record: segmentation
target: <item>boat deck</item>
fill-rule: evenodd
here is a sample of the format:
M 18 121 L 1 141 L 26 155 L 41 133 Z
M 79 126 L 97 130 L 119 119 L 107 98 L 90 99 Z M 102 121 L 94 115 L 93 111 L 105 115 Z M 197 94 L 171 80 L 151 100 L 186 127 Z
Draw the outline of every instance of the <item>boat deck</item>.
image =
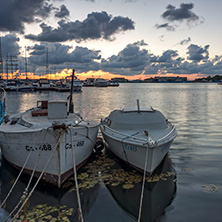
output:
M 47 115 L 44 115 L 47 113 L 47 109 L 43 109 L 43 110 L 30 110 L 18 115 L 18 114 L 11 117 L 12 119 L 11 124 L 9 121 L 6 125 L 5 122 L 0 128 L 6 132 L 12 131 L 18 132 L 35 131 L 41 129 L 45 129 L 51 126 L 55 123 L 59 125 L 66 124 L 64 125 L 71 126 L 88 127 L 93 127 L 99 125 L 99 123 L 94 121 L 84 121 L 80 119 L 79 115 L 78 115 L 74 113 L 70 113 L 67 117 L 68 118 L 58 119 L 49 119 Z M 34 111 L 34 114 L 40 113 L 43 115 L 38 115 L 34 116 L 33 117 L 31 113 Z

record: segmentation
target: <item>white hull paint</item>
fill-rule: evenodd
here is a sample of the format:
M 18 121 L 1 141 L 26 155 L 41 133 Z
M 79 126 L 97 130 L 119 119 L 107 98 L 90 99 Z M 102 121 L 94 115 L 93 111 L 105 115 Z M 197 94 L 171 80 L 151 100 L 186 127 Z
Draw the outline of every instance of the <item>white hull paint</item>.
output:
M 70 171 L 72 175 L 73 164 L 72 151 L 72 147 L 74 148 L 75 162 L 77 167 L 86 161 L 92 153 L 95 139 L 96 139 L 98 130 L 98 126 L 87 128 L 71 128 L 66 132 L 63 130 L 53 130 L 53 129 L 29 132 L 20 132 L 22 133 L 15 132 L 11 132 L 6 133 L 0 132 L 0 136 L 1 146 L 2 152 L 5 159 L 17 167 L 22 168 L 30 152 L 31 152 L 29 159 L 25 167 L 25 171 L 31 173 L 36 166 L 36 171 L 39 175 L 44 169 L 48 160 L 52 154 L 52 156 L 47 167 L 43 176 L 43 179 L 54 184 L 58 185 L 60 187 L 61 183 L 69 176 L 64 176 Z M 60 141 L 56 147 L 56 145 L 59 138 L 59 131 L 61 131 L 61 136 Z
M 103 132 L 103 135 L 104 139 L 108 145 L 108 149 L 109 149 L 117 156 L 121 159 L 126 162 L 133 167 L 139 170 L 143 171 L 144 169 L 146 157 L 146 152 L 148 152 L 146 168 L 146 172 L 148 173 L 152 173 L 164 158 L 168 151 L 172 142 L 172 141 L 169 142 L 165 144 L 155 147 L 148 147 L 147 145 L 143 146 L 142 145 L 138 145 L 129 141 L 122 142 L 121 140 L 117 140 L 113 138 L 110 137 Z

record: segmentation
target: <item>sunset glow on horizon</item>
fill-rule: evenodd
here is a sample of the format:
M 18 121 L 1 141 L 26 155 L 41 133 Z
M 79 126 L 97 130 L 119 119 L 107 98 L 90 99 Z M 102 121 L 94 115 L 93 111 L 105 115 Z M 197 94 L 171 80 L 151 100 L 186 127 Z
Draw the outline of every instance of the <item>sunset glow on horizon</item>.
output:
M 91 71 L 79 73 L 75 72 L 75 76 L 79 79 L 83 81 L 87 79 L 88 78 L 102 78 L 107 80 L 111 80 L 113 78 L 124 78 L 128 80 L 142 80 L 150 78 L 161 77 L 178 77 L 176 76 L 183 77 L 187 77 L 188 80 L 194 80 L 198 78 L 205 77 L 204 75 L 198 74 L 187 75 L 185 74 L 179 74 L 181 75 L 169 73 L 163 74 L 153 74 L 147 75 L 141 74 L 139 75 L 129 76 L 117 74 L 113 74 L 108 72 L 104 72 L 100 70 L 98 71 Z M 42 75 L 36 75 L 32 73 L 27 73 L 27 78 L 26 77 L 26 73 L 22 73 L 18 74 L 17 72 L 12 74 L 8 72 L 8 79 L 6 73 L 3 74 L 3 79 L 7 79 L 11 80 L 15 78 L 25 80 L 23 79 L 30 79 L 37 80 L 43 78 L 45 78 L 53 80 L 57 80 L 64 79 L 72 75 L 72 69 L 65 69 L 60 72 Z

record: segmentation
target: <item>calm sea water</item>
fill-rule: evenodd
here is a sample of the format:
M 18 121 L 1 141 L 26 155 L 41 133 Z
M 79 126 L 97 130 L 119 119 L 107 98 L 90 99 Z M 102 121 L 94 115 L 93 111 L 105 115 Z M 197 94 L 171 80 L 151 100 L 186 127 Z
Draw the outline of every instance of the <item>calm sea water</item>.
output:
M 194 222 L 221 221 L 222 215 L 222 101 L 222 86 L 215 84 L 197 84 L 193 83 L 179 84 L 153 84 L 133 83 L 131 84 L 122 84 L 118 87 L 98 88 L 85 87 L 82 92 L 73 94 L 74 106 L 75 111 L 81 113 L 84 118 L 98 120 L 107 116 L 112 110 L 127 107 L 136 107 L 136 100 L 140 99 L 140 107 L 150 106 L 161 111 L 177 128 L 178 135 L 172 145 L 168 155 L 155 172 L 156 177 L 146 183 L 144 194 L 141 221 Z M 140 179 L 141 174 L 128 167 L 108 152 L 99 155 L 94 155 L 79 173 L 79 178 L 81 199 L 84 221 L 91 222 L 137 221 L 139 209 L 139 201 L 142 184 Z M 42 218 L 42 221 L 49 221 L 55 217 L 59 221 L 64 221 L 68 218 L 72 221 L 78 221 L 77 202 L 72 177 L 61 190 L 57 190 L 43 183 L 39 185 L 33 194 L 26 209 L 26 213 L 31 218 Z M 7 113 L 12 114 L 24 111 L 36 105 L 37 100 L 54 99 L 66 99 L 69 93 L 46 92 L 20 93 L 12 92 L 7 94 Z M 1 159 L 0 178 L 0 200 L 3 200 L 16 178 L 18 171 L 8 165 L 5 161 Z M 9 199 L 5 208 L 0 210 L 0 221 L 3 221 L 17 204 L 26 185 L 27 177 L 22 177 Z M 126 186 L 133 183 L 131 188 Z

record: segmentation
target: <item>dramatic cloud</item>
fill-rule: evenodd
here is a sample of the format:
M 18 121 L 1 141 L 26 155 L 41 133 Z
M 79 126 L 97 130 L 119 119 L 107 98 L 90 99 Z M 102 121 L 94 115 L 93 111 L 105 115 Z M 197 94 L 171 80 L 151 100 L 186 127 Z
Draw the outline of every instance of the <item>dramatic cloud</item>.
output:
M 192 3 L 182 3 L 179 8 L 177 8 L 174 6 L 170 4 L 166 7 L 166 11 L 161 15 L 162 18 L 168 22 L 160 25 L 158 23 L 156 26 L 157 29 L 162 28 L 166 28 L 166 30 L 171 31 L 175 31 L 176 26 L 175 23 L 175 22 L 181 22 L 186 21 L 189 26 L 196 25 L 198 25 L 204 22 L 204 18 L 197 16 L 194 12 L 190 11 L 194 8 L 194 4 Z M 174 23 L 175 24 L 168 24 L 170 23 Z
M 192 44 L 187 48 L 188 50 L 187 55 L 188 53 L 188 59 L 193 61 L 195 62 L 199 62 L 203 60 L 203 61 L 208 59 L 209 58 L 209 54 L 208 49 L 209 49 L 209 45 L 207 45 L 203 48 L 199 46 Z
M 101 66 L 101 70 L 116 74 L 132 76 L 140 74 L 147 75 L 151 74 L 162 75 L 167 73 L 178 74 L 192 74 L 197 73 L 208 74 L 220 74 L 222 66 L 222 56 L 216 56 L 213 60 L 209 60 L 208 50 L 209 46 L 202 47 L 195 45 L 190 45 L 188 48 L 188 58 L 191 62 L 186 61 L 185 58 L 180 57 L 176 50 L 167 50 L 162 53 L 162 55 L 154 55 L 150 53 L 145 49 L 141 49 L 141 45 L 137 42 L 128 45 L 121 51 L 116 55 L 114 55 L 107 59 L 102 59 Z
M 222 55 L 215 56 L 213 59 L 209 59 L 209 45 L 201 46 L 190 44 L 187 48 L 187 59 L 179 57 L 178 51 L 169 49 L 165 51 L 160 55 L 155 55 L 147 50 L 148 44 L 142 40 L 128 45 L 116 55 L 113 55 L 106 59 L 101 57 L 101 50 L 92 50 L 85 47 L 76 46 L 74 49 L 72 46 L 64 45 L 60 43 L 37 44 L 27 47 L 28 63 L 28 71 L 32 72 L 35 70 L 36 75 L 44 75 L 46 72 L 46 58 L 48 53 L 48 58 L 49 72 L 53 73 L 54 70 L 58 71 L 75 68 L 78 73 L 85 72 L 92 70 L 96 71 L 100 70 L 114 74 L 119 74 L 124 76 L 145 75 L 156 75 L 170 73 L 178 75 L 181 74 L 190 74 L 199 73 L 209 75 L 221 74 L 222 66 Z M 2 55 L 5 62 L 6 54 L 9 56 L 16 56 L 22 65 L 21 72 L 24 72 L 24 53 L 22 57 L 20 54 L 19 38 L 14 35 L 7 35 L 2 38 Z
M 62 18 L 69 16 L 69 11 L 65 5 L 61 5 L 60 9 L 58 9 L 60 10 L 55 13 L 55 17 Z
M 7 35 L 1 38 L 1 44 L 2 42 L 1 47 L 2 45 L 1 50 L 1 54 L 2 52 L 3 59 L 6 59 L 6 55 L 11 56 L 18 56 L 20 53 L 20 51 L 19 51 L 21 47 L 19 45 L 19 41 L 20 39 L 15 36 L 16 35 L 10 34 L 8 35 Z
M 179 44 L 181 45 L 185 45 L 189 43 L 191 40 L 191 38 L 189 36 L 187 39 L 181 40 Z
M 167 10 L 160 16 L 163 18 L 171 22 L 171 21 L 175 21 L 192 20 L 197 20 L 200 18 L 196 14 L 191 11 L 193 9 L 194 5 L 191 3 L 187 3 L 189 4 L 182 3 L 179 8 L 177 8 L 174 6 L 169 4 L 166 8 Z
M 24 31 L 24 24 L 27 23 L 31 23 L 35 21 L 36 17 L 42 17 L 40 18 L 46 17 L 48 16 L 52 8 L 52 6 L 48 4 L 46 0 L 1 0 L 0 3 L 0 30 L 3 31 L 13 31 L 23 33 Z
M 177 51 L 171 50 L 166 50 L 168 51 L 163 52 L 162 56 L 159 57 L 158 61 L 159 63 L 168 62 L 172 62 L 174 57 L 175 59 L 178 55 Z
M 99 50 L 91 50 L 83 47 L 79 47 L 77 46 L 73 51 L 70 46 L 59 44 L 61 43 L 51 43 L 46 46 L 45 44 L 37 45 L 37 44 L 30 48 L 29 49 L 30 52 L 29 63 L 32 66 L 38 66 L 40 71 L 41 70 L 46 66 L 46 56 L 48 51 L 48 62 L 51 69 L 56 68 L 57 70 L 61 70 L 67 68 L 74 68 L 77 70 L 86 71 L 95 70 L 99 70 L 99 65 L 98 61 L 101 59 L 100 52 Z M 71 52 L 69 51 L 72 50 Z
M 146 65 L 148 65 L 153 55 L 149 54 L 148 50 L 144 49 L 140 49 L 139 45 L 147 45 L 143 40 L 142 41 L 127 45 L 123 50 L 118 53 L 118 55 L 114 55 L 107 59 L 107 60 L 103 59 L 101 63 L 101 66 L 102 70 L 111 72 L 117 74 L 128 75 L 132 75 L 141 74 L 141 73 L 144 69 Z
M 94 39 L 99 39 L 103 38 L 107 40 L 113 40 L 115 34 L 120 32 L 134 29 L 134 22 L 130 19 L 126 17 L 116 16 L 118 17 L 113 17 L 105 12 L 94 12 L 89 14 L 85 20 L 81 22 L 77 20 L 74 22 L 67 22 L 64 20 L 58 21 L 58 27 L 54 29 L 54 28 L 43 23 L 39 26 L 42 28 L 42 32 L 38 35 L 32 35 L 32 34 L 24 36 L 28 39 L 39 41 L 52 42 L 62 42 L 70 40 L 75 40 L 78 42 L 85 40 Z

